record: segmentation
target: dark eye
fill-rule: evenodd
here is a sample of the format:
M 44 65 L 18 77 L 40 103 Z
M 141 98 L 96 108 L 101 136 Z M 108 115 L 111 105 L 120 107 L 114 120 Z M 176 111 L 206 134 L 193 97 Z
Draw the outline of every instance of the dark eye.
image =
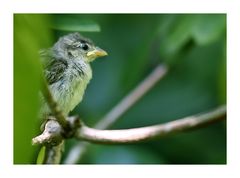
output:
M 80 46 L 84 51 L 85 49 L 85 51 L 89 49 L 89 48 L 88 44 L 84 43 L 81 43 Z

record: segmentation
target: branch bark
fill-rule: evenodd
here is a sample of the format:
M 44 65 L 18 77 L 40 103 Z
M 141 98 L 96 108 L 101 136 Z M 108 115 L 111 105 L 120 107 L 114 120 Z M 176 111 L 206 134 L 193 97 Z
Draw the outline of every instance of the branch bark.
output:
M 132 143 L 142 141 L 150 140 L 150 139 L 162 137 L 170 134 L 191 129 L 221 120 L 226 118 L 226 106 L 221 106 L 211 111 L 206 113 L 191 116 L 180 119 L 166 123 L 145 127 L 129 129 L 115 130 L 101 130 L 87 127 L 84 123 L 77 122 L 78 118 L 72 118 L 77 121 L 72 122 L 73 124 L 72 128 L 74 133 L 73 137 L 77 139 L 91 142 L 109 144 L 121 144 Z M 47 124 L 53 124 L 53 127 L 45 127 L 45 130 L 42 135 L 46 135 L 45 132 L 47 132 L 53 135 L 58 139 L 62 135 L 59 131 L 62 127 L 50 120 Z M 40 136 L 35 138 L 36 143 L 45 143 L 49 142 L 49 137 L 47 134 L 46 139 L 37 140 Z M 56 140 L 50 140 L 53 142 Z
M 93 142 L 100 143 L 115 144 L 132 143 L 136 142 L 149 140 L 155 138 L 162 137 L 174 133 L 181 131 L 185 131 L 191 129 L 207 124 L 221 120 L 226 118 L 226 106 L 222 106 L 207 113 L 191 116 L 162 124 L 145 127 L 129 129 L 117 130 L 100 130 L 92 128 L 86 127 L 88 126 L 82 125 L 77 131 L 75 137 L 78 139 Z

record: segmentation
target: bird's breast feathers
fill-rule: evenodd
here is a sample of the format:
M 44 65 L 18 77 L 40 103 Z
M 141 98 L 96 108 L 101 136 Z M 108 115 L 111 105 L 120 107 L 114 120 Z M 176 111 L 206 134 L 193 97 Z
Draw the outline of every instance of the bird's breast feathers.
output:
M 84 62 L 85 61 L 75 61 L 71 63 L 69 63 L 67 68 L 64 72 L 62 78 L 56 82 L 50 85 L 50 89 L 52 93 L 54 98 L 57 102 L 60 108 L 62 109 L 63 113 L 67 114 L 72 110 L 74 109 L 77 104 L 81 101 L 85 90 L 87 85 L 92 77 L 92 72 L 91 68 L 89 64 Z

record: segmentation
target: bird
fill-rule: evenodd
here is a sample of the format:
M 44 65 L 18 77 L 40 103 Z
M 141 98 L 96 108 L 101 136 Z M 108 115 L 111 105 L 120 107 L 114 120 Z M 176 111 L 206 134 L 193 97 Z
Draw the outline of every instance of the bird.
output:
M 58 40 L 52 47 L 48 49 L 44 49 L 40 51 L 40 56 L 43 66 L 43 73 L 48 85 L 50 91 L 54 99 L 64 116 L 66 116 L 82 101 L 86 88 L 90 81 L 92 77 L 92 71 L 90 63 L 96 59 L 96 58 L 106 56 L 107 52 L 97 46 L 89 38 L 83 37 L 80 33 L 76 32 L 75 33 L 71 33 L 61 37 Z M 51 111 L 46 101 L 42 94 L 40 101 L 41 102 L 40 115 L 41 118 L 46 118 L 51 115 Z

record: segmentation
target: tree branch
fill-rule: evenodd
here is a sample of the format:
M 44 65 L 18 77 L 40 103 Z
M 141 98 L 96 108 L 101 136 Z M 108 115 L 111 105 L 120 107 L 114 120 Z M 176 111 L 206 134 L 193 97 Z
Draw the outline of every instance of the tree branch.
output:
M 77 118 L 71 117 L 73 121 L 72 128 L 74 133 L 73 137 L 77 139 L 91 142 L 109 144 L 119 144 L 132 143 L 142 141 L 150 140 L 150 139 L 162 137 L 170 134 L 191 129 L 221 120 L 226 118 L 226 106 L 221 106 L 211 111 L 206 113 L 191 116 L 161 124 L 145 127 L 129 129 L 115 130 L 100 130 L 92 128 L 87 127 L 85 124 L 78 122 L 80 120 Z M 59 138 L 61 134 L 58 130 L 62 127 L 56 124 L 50 120 L 51 124 L 53 124 L 53 127 L 45 127 L 45 131 L 44 131 L 42 135 L 46 135 L 44 133 L 47 132 L 55 136 L 55 138 Z M 47 136 L 45 140 L 40 139 L 39 143 L 45 143 L 49 142 L 49 136 Z M 56 140 L 52 140 L 53 142 Z
M 155 138 L 162 137 L 174 133 L 191 129 L 207 124 L 221 120 L 226 118 L 226 106 L 222 106 L 207 113 L 196 115 L 191 116 L 162 124 L 145 127 L 129 129 L 117 130 L 100 130 L 92 128 L 86 127 L 88 126 L 82 125 L 77 131 L 75 137 L 78 139 L 92 142 L 101 143 L 115 144 L 124 143 L 132 143 L 136 142 L 149 140 Z
M 44 144 L 50 146 L 55 146 L 61 143 L 63 139 L 61 132 L 62 132 L 62 128 L 60 124 L 53 118 L 50 120 L 49 120 L 45 123 L 45 127 L 43 133 L 40 135 L 32 139 L 32 143 L 33 145 L 40 144 Z

